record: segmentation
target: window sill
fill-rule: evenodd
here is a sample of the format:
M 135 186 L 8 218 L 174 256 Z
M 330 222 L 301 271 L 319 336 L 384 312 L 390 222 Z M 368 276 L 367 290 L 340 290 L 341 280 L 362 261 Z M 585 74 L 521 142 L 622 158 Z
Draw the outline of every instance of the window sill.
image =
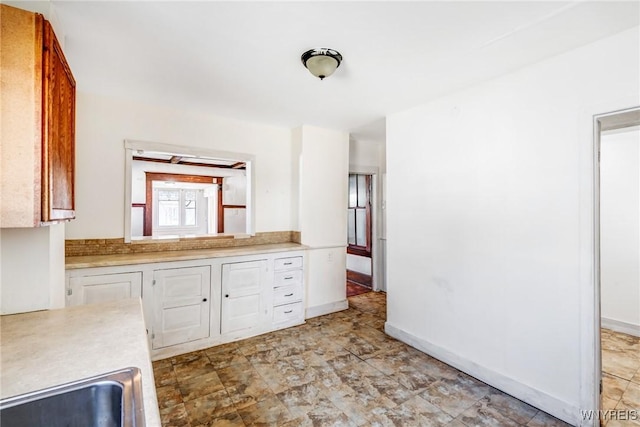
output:
M 222 234 L 218 235 L 172 235 L 150 236 L 131 237 L 131 243 L 134 244 L 157 243 L 166 242 L 178 242 L 183 241 L 206 240 L 221 240 L 225 239 L 248 238 L 252 236 L 246 234 Z
M 372 257 L 371 252 L 371 251 L 364 248 L 351 246 L 347 246 L 347 253 L 353 255 L 361 256 L 370 258 Z

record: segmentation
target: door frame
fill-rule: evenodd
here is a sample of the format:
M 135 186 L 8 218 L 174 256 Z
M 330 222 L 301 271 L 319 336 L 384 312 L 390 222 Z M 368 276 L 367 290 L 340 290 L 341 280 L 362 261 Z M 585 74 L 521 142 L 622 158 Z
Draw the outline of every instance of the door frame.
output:
M 359 174 L 371 176 L 371 259 L 372 291 L 386 291 L 385 277 L 383 267 L 383 258 L 380 253 L 381 247 L 379 239 L 382 221 L 381 190 L 380 172 L 378 167 L 353 165 L 349 164 L 349 174 Z
M 600 245 L 600 168 L 601 134 L 604 131 L 633 126 L 640 124 L 640 106 L 615 110 L 605 113 L 596 114 L 592 115 L 593 167 L 593 211 L 593 287 L 591 312 L 593 317 L 587 326 L 593 328 L 590 334 L 594 344 L 589 346 L 589 338 L 582 334 L 585 339 L 582 348 L 589 347 L 593 352 L 587 351 L 583 353 L 582 407 L 582 411 L 592 409 L 596 411 L 601 410 L 602 374 L 601 329 L 601 286 Z M 595 425 L 596 419 L 590 424 L 586 420 L 582 420 L 590 425 Z

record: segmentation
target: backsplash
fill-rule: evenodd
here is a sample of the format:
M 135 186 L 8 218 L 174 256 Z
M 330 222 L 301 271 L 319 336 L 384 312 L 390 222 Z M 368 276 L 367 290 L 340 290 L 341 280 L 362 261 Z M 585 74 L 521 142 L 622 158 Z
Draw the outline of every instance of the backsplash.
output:
M 300 232 L 294 231 L 279 231 L 277 232 L 261 232 L 247 238 L 235 238 L 231 236 L 223 236 L 173 239 L 160 241 L 154 240 L 143 240 L 125 243 L 123 238 L 105 239 L 74 239 L 65 241 L 65 257 L 79 256 L 125 254 L 171 251 L 236 247 L 253 245 L 295 242 L 300 243 Z

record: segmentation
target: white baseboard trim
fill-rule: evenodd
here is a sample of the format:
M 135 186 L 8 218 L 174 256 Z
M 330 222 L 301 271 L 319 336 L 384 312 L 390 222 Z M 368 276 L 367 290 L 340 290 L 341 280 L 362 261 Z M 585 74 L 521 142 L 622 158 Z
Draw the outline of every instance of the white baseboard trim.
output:
M 619 332 L 635 336 L 640 338 L 640 325 L 635 324 L 617 320 L 601 317 L 601 327 L 609 329 Z
M 500 390 L 573 425 L 578 425 L 581 421 L 579 408 L 504 375 L 477 364 L 472 361 L 457 355 L 445 349 L 413 335 L 386 322 L 384 331 L 389 335 L 431 356 L 460 370 Z
M 316 317 L 340 311 L 344 310 L 348 308 L 348 299 L 343 299 L 345 300 L 330 303 L 307 308 L 305 314 L 305 319 Z

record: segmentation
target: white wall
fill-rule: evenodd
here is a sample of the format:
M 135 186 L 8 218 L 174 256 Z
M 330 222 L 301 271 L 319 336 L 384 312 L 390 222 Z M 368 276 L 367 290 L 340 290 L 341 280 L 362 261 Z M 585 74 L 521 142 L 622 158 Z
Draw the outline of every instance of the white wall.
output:
M 540 408 L 573 423 L 580 422 L 579 408 L 585 405 L 593 378 L 583 374 L 582 365 L 594 362 L 584 348 L 595 338 L 582 333 L 594 325 L 583 325 L 580 305 L 593 290 L 593 202 L 589 186 L 593 182 L 591 120 L 586 111 L 604 112 L 640 104 L 639 32 L 636 28 L 583 47 L 387 118 L 387 156 L 388 332 Z
M 601 141 L 600 190 L 601 299 L 601 312 L 603 326 L 640 336 L 640 128 L 636 127 L 602 133 Z
M 64 287 L 64 223 L 38 228 L 0 229 L 0 239 L 2 259 L 0 275 L 0 314 L 9 314 L 64 307 L 65 300 Z
M 346 269 L 368 275 L 372 274 L 371 266 L 372 262 L 371 258 L 351 254 L 347 254 L 346 263 Z
M 77 163 L 76 206 L 77 219 L 67 225 L 66 238 L 71 239 L 94 238 L 116 238 L 124 236 L 124 139 L 158 142 L 256 155 L 256 232 L 292 230 L 291 217 L 291 130 L 284 128 L 250 123 L 203 114 L 141 104 L 78 92 L 77 102 L 76 159 Z
M 346 240 L 348 163 L 349 159 L 349 141 L 347 133 L 309 126 L 303 126 L 293 131 L 293 140 L 294 150 L 299 157 L 295 174 L 299 176 L 298 193 L 299 202 L 298 223 L 302 238 L 302 243 L 309 246 L 307 261 L 307 318 L 346 308 Z
M 349 164 L 351 165 L 377 167 L 382 168 L 384 165 L 384 155 L 383 151 L 384 147 L 384 140 L 362 139 L 357 139 L 351 138 L 349 142 Z

